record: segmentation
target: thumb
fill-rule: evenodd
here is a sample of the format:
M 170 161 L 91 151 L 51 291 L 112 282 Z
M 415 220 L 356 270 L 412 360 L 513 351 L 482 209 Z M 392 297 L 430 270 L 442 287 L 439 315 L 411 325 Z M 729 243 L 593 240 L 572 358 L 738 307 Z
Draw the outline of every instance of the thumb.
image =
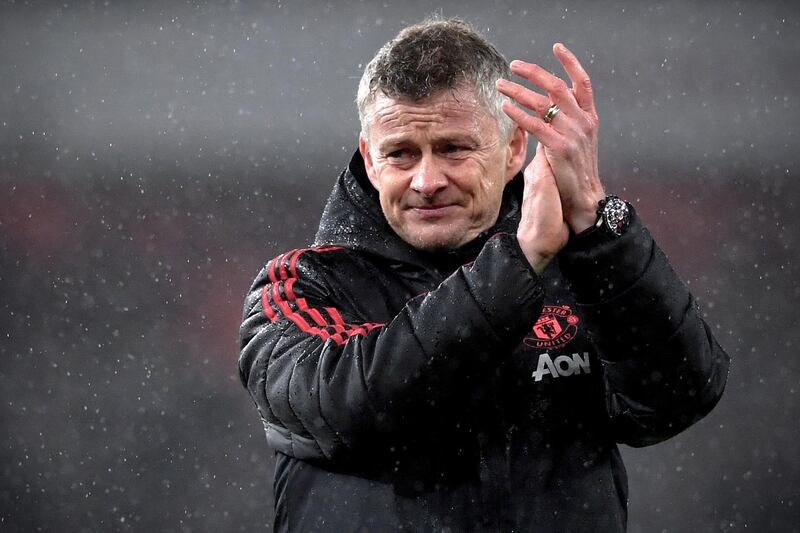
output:
M 553 172 L 549 162 L 544 151 L 544 145 L 537 143 L 536 152 L 532 162 L 529 168 L 530 172 L 530 176 L 526 176 L 528 184 L 540 194 L 544 194 L 549 195 L 555 193 L 557 196 L 558 192 Z
M 562 216 L 560 199 L 558 190 L 552 170 L 544 152 L 544 146 L 539 142 L 534 157 L 530 165 L 526 168 L 522 212 L 523 217 L 527 220 L 532 220 L 539 217 L 546 216 L 556 220 L 561 220 Z
M 552 170 L 545 155 L 543 146 L 539 143 L 533 160 L 526 169 L 521 218 L 517 233 L 517 238 L 529 262 L 536 272 L 541 272 L 550 260 L 563 246 L 566 241 L 567 234 L 562 212 L 560 199 Z
M 540 141 L 537 145 L 534 157 L 532 162 L 531 169 L 537 178 L 544 176 L 553 176 L 553 171 L 547 158 L 544 145 Z

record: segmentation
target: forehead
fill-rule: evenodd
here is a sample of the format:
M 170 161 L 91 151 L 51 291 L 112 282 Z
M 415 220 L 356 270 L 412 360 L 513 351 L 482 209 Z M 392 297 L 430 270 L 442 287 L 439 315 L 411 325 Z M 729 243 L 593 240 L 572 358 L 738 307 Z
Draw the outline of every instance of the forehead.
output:
M 451 134 L 462 133 L 476 135 L 493 130 L 490 123 L 495 122 L 494 118 L 489 114 L 474 92 L 462 89 L 443 90 L 429 97 L 416 101 L 408 99 L 392 97 L 379 93 L 368 109 L 367 118 L 371 137 L 401 136 L 422 131 L 427 133 L 436 132 Z

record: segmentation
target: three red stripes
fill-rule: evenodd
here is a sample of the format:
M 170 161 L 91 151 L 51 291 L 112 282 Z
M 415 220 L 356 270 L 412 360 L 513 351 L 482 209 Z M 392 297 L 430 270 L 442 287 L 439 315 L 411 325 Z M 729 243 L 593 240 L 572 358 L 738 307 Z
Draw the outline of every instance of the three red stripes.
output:
M 380 323 L 346 324 L 343 320 L 338 310 L 333 307 L 318 308 L 309 306 L 305 298 L 297 294 L 294 288 L 299 276 L 295 267 L 300 254 L 308 251 L 323 252 L 341 249 L 341 247 L 330 246 L 326 247 L 299 249 L 288 252 L 270 261 L 266 267 L 270 283 L 265 286 L 262 292 L 262 305 L 265 313 L 272 322 L 276 322 L 282 316 L 288 318 L 304 332 L 319 336 L 324 340 L 331 339 L 339 345 L 344 344 L 348 338 L 354 335 L 366 335 L 369 331 L 384 325 Z M 324 318 L 326 313 L 330 319 Z

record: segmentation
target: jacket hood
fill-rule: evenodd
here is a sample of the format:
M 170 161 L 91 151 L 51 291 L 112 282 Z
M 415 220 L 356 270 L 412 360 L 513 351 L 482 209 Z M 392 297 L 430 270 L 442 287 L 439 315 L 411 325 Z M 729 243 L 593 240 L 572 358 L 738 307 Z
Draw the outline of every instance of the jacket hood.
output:
M 426 252 L 415 248 L 400 238 L 392 229 L 381 210 L 378 193 L 369 181 L 361 154 L 356 151 L 347 167 L 338 177 L 324 209 L 315 239 L 315 246 L 337 245 L 383 257 L 387 259 L 426 267 L 451 265 L 459 266 L 474 259 L 488 238 L 499 232 L 515 232 L 519 221 L 523 184 L 522 172 L 518 173 L 505 187 L 499 216 L 495 225 L 480 234 L 472 241 L 456 249 L 444 252 Z

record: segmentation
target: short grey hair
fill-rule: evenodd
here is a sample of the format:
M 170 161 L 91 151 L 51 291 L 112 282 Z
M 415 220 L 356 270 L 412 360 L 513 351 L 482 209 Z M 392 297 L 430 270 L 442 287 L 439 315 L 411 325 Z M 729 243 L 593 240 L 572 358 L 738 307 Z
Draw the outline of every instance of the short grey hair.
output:
M 463 20 L 428 18 L 420 23 L 404 28 L 397 36 L 382 47 L 366 67 L 359 84 L 356 100 L 362 132 L 366 134 L 368 130 L 367 108 L 374 102 L 377 95 L 381 93 L 391 98 L 402 98 L 417 101 L 433 95 L 443 90 L 465 89 L 474 91 L 479 101 L 496 120 L 501 134 L 508 137 L 516 124 L 502 111 L 501 104 L 507 98 L 496 90 L 495 83 L 498 78 L 510 78 L 510 70 L 506 60 L 495 47 Z

